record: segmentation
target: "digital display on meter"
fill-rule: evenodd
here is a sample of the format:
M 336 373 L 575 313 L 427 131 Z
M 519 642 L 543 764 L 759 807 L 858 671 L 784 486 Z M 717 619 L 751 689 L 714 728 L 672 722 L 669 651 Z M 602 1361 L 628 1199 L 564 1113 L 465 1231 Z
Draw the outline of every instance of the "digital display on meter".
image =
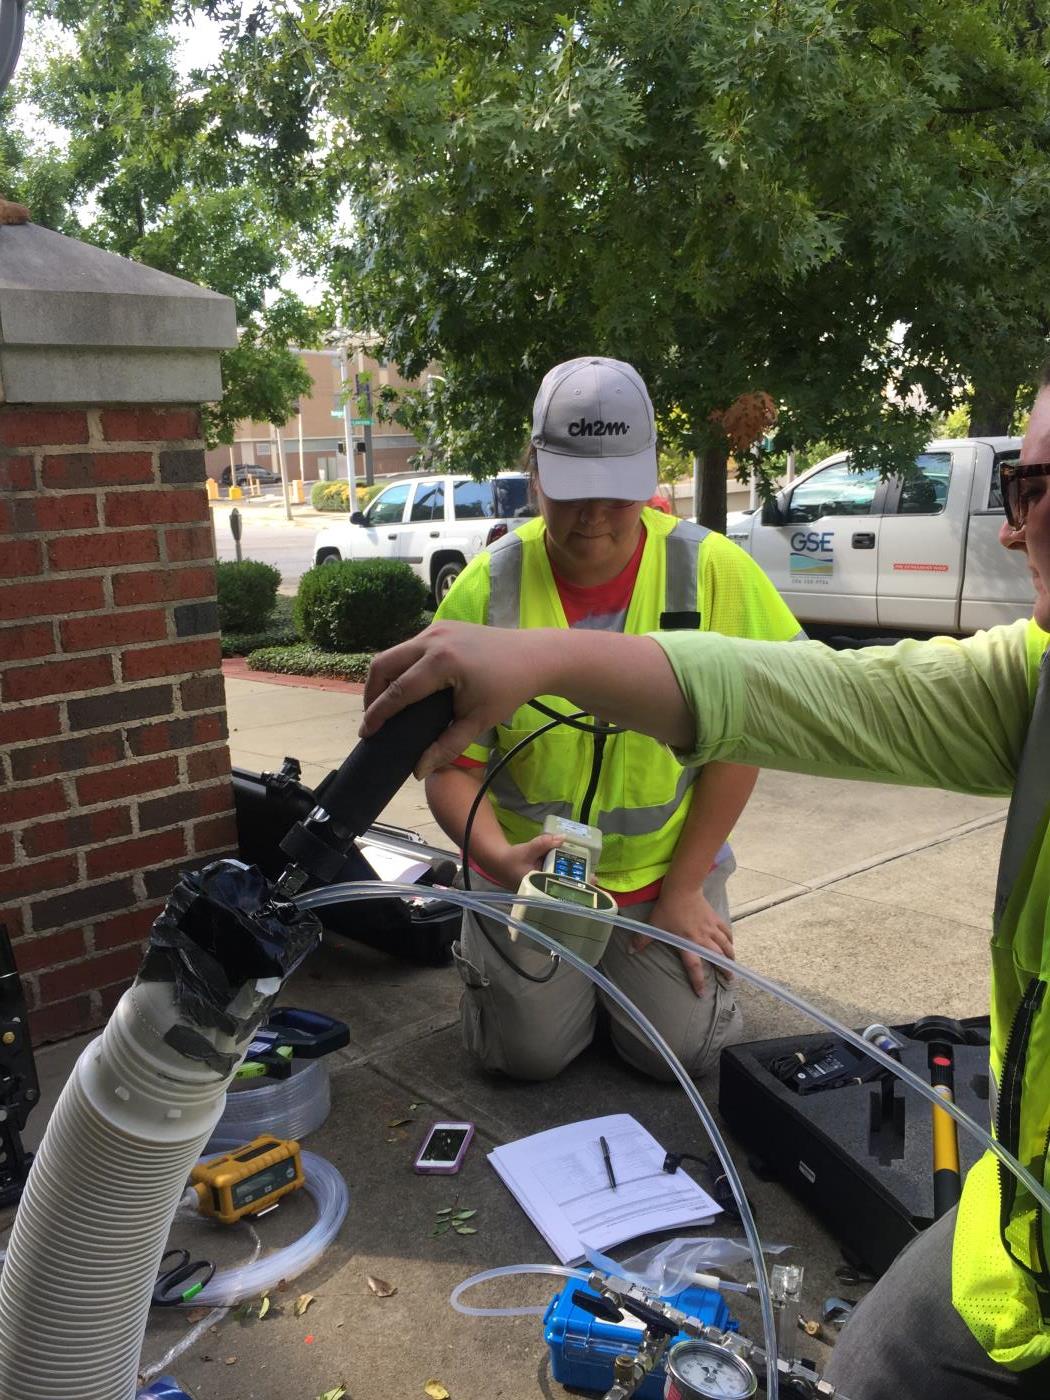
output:
M 555 850 L 552 871 L 554 875 L 582 882 L 587 881 L 587 862 L 583 857 L 560 850 Z
M 561 880 L 549 879 L 546 885 L 546 893 L 552 897 L 588 907 L 592 909 L 596 908 L 598 903 L 597 895 L 592 889 L 571 884 Z
M 270 1194 L 278 1188 L 296 1180 L 296 1166 L 290 1162 L 283 1162 L 270 1167 L 233 1186 L 231 1191 L 233 1204 L 237 1209 Z

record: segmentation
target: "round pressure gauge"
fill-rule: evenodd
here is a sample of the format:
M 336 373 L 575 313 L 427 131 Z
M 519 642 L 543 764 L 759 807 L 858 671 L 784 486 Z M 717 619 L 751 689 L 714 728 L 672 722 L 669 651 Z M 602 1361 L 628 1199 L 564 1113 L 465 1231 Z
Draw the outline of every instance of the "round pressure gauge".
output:
M 743 1360 L 722 1346 L 701 1340 L 685 1340 L 672 1347 L 667 1356 L 664 1400 L 749 1400 L 757 1393 L 758 1383 L 754 1371 Z

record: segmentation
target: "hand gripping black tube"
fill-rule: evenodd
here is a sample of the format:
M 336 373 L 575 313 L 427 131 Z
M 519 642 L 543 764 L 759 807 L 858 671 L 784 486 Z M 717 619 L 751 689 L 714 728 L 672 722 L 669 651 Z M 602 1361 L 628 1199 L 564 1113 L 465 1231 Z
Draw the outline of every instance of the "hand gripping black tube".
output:
M 339 769 L 330 774 L 316 791 L 317 805 L 304 821 L 296 824 L 280 844 L 291 863 L 276 883 L 284 895 L 293 895 L 310 880 L 326 884 L 338 879 L 345 857 L 355 838 L 366 832 L 406 780 L 425 751 L 451 723 L 453 716 L 452 689 L 445 689 L 414 703 L 387 720 L 376 734 L 359 741 Z

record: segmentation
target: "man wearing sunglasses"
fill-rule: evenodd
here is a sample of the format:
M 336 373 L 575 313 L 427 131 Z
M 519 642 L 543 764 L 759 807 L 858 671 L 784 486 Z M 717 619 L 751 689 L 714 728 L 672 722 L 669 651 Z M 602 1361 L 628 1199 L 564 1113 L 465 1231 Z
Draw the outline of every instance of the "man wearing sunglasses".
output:
M 541 631 L 513 634 L 490 628 L 441 624 L 375 659 L 366 689 L 362 733 L 373 733 L 387 716 L 436 689 L 454 687 L 456 720 L 421 760 L 420 774 L 447 762 L 478 734 L 537 692 L 550 692 L 671 745 L 685 763 L 727 761 L 824 775 L 1012 796 L 1000 863 L 993 922 L 990 1067 L 994 1132 L 1045 1189 L 1050 1186 L 1050 666 L 1044 662 L 1050 638 L 1050 381 L 1043 379 L 1017 464 L 1001 470 L 1007 514 L 1000 542 L 1026 554 L 1035 592 L 1033 618 L 960 640 L 943 639 L 837 652 L 813 641 L 784 646 L 693 631 L 642 636 Z M 1050 1396 L 1050 1212 L 988 1153 L 969 1171 L 958 1208 L 930 1227 L 906 1249 L 857 1310 L 836 1348 L 827 1377 L 850 1400 L 983 1400 L 989 1396 Z

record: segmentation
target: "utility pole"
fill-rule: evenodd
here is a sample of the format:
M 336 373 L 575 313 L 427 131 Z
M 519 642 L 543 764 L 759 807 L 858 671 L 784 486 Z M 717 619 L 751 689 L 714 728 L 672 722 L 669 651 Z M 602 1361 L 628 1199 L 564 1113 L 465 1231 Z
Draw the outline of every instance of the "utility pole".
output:
M 356 468 L 351 429 L 351 410 L 346 346 L 342 345 L 339 350 L 338 354 L 343 410 L 344 446 L 347 463 L 349 494 L 349 507 L 351 515 L 359 509 L 357 493 Z
M 370 486 L 374 484 L 374 471 L 372 433 L 372 419 L 373 407 L 370 378 L 367 373 L 355 375 L 356 407 L 357 413 L 353 421 L 363 427 L 363 439 L 365 446 L 365 464 L 366 484 Z
M 283 443 L 280 433 L 280 429 L 275 424 L 271 424 L 271 434 L 281 480 L 283 501 L 286 518 L 289 522 L 293 519 L 290 503 L 289 487 Z

